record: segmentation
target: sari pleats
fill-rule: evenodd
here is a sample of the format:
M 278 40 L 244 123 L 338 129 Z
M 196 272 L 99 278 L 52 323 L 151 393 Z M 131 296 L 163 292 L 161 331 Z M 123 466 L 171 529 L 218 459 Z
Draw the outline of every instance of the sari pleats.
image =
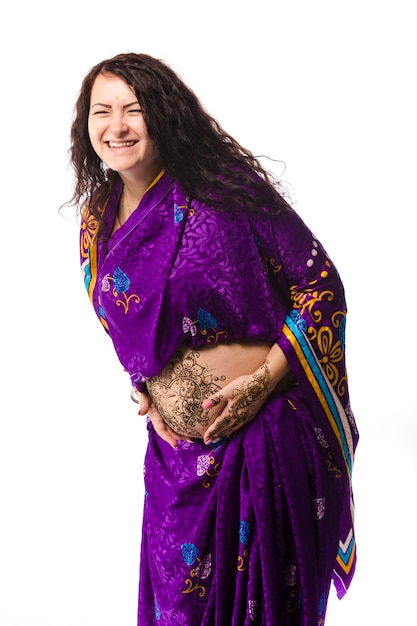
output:
M 317 436 L 311 412 L 296 387 L 285 394 L 273 395 L 254 420 L 228 440 L 207 446 L 200 442 L 181 442 L 175 451 L 159 438 L 149 424 L 149 444 L 145 461 L 145 500 L 139 596 L 138 626 L 159 624 L 189 626 L 316 626 L 324 621 L 334 562 L 337 556 L 340 519 L 343 503 L 343 486 L 338 473 L 329 469 L 326 450 Z

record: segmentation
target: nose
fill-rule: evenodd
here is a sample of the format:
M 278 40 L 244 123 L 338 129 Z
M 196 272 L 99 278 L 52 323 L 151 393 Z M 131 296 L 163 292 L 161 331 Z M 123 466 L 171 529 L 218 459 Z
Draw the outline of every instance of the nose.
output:
M 111 121 L 110 127 L 113 133 L 117 135 L 121 135 L 128 131 L 128 126 L 125 119 L 124 115 L 124 111 L 115 111 L 112 116 Z

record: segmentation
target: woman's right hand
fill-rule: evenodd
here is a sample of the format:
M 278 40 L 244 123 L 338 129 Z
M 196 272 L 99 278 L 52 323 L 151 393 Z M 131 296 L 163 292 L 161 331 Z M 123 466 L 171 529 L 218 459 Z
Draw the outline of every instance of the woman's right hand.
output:
M 136 390 L 135 396 L 140 407 L 138 413 L 140 416 L 148 416 L 152 424 L 157 435 L 158 435 L 165 441 L 174 448 L 178 448 L 178 440 L 187 440 L 187 438 L 180 435 L 167 426 L 159 412 L 153 403 L 150 397 L 147 393 L 143 393 Z

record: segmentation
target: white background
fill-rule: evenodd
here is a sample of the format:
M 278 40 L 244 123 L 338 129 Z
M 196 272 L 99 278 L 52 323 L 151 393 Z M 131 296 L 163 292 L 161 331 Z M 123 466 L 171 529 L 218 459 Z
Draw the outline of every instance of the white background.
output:
M 199 95 L 206 107 L 237 140 L 257 154 L 266 154 L 287 164 L 283 177 L 289 184 L 294 205 L 330 253 L 344 280 L 350 310 L 347 337 L 352 402 L 361 433 L 354 478 L 357 508 L 358 571 L 348 596 L 340 603 L 332 591 L 327 626 L 414 623 L 416 495 L 415 315 L 416 103 L 415 86 L 416 37 L 411 1 L 213 0 L 209 2 L 176 1 L 55 3 L 42 1 L 7 4 L 2 15 L 1 126 L 2 226 L 0 450 L 0 626 L 135 626 L 142 498 L 142 470 L 146 429 L 129 398 L 130 385 L 89 305 L 78 266 L 77 225 L 69 208 L 62 217 L 57 210 L 73 193 L 67 153 L 72 112 L 82 79 L 94 63 L 123 51 L 145 52 L 167 61 Z M 281 163 L 271 164 L 280 176 Z

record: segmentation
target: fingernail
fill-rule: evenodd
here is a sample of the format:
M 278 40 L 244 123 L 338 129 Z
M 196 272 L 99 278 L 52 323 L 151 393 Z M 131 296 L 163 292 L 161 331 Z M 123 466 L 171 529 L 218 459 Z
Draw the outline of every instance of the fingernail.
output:
M 209 409 L 213 407 L 213 403 L 211 399 L 207 399 L 203 401 L 202 405 L 203 409 Z

